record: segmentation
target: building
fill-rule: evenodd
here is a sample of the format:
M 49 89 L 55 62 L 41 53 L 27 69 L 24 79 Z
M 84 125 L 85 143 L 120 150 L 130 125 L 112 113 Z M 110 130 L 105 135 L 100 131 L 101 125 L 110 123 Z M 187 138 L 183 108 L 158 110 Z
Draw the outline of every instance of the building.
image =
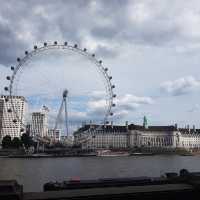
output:
M 60 141 L 61 135 L 61 130 L 59 129 L 53 130 L 55 129 L 49 129 L 48 132 L 48 137 L 52 140 L 57 142 Z
M 30 131 L 32 136 L 38 136 L 43 137 L 48 136 L 48 122 L 47 113 L 44 111 L 40 112 L 33 112 L 31 118 L 31 125 L 30 130 L 32 131 Z
M 194 149 L 200 149 L 200 129 L 178 129 L 177 125 L 171 126 L 147 126 L 147 120 L 148 119 L 144 118 L 143 126 L 139 125 L 125 123 L 127 124 L 123 126 L 119 125 L 94 125 L 90 124 L 84 126 L 74 133 L 74 141 L 76 145 L 81 144 L 82 148 L 85 149 L 124 149 L 143 148 L 147 148 L 153 150 L 160 149 L 170 151 L 177 148 Z
M 0 98 L 0 138 L 1 140 L 4 136 L 9 135 L 13 138 L 14 137 L 20 137 L 24 129 L 25 119 L 25 115 L 27 107 L 27 103 L 24 97 L 20 96 L 12 96 L 12 97 L 5 95 L 1 95 Z
M 69 136 L 65 135 L 61 135 L 60 140 L 61 143 L 68 146 L 68 147 L 73 145 L 74 144 L 73 137 L 72 135 L 67 135 Z

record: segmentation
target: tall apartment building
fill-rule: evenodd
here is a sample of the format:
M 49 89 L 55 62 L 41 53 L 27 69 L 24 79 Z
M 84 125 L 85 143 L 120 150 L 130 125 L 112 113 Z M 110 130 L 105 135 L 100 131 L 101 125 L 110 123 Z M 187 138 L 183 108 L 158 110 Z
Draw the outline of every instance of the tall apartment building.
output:
M 48 123 L 47 112 L 43 111 L 41 112 L 34 112 L 32 113 L 31 130 L 31 135 L 34 136 L 39 136 L 43 137 L 48 135 Z
M 27 103 L 24 97 L 20 96 L 12 96 L 12 97 L 5 95 L 1 95 L 0 98 L 0 138 L 1 140 L 4 136 L 9 135 L 13 138 L 14 137 L 20 137 L 24 128 L 25 120 L 25 115 L 27 107 Z

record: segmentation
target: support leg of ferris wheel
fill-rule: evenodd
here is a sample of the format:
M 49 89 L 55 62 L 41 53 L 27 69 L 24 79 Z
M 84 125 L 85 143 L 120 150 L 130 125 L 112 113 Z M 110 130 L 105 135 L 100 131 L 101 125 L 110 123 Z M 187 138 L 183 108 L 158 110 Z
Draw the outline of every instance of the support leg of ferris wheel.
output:
M 65 124 L 66 128 L 65 126 L 66 130 L 67 137 L 68 139 L 69 133 L 68 121 L 68 117 L 67 102 L 67 96 L 68 92 L 66 89 L 63 93 L 63 98 L 65 110 Z
M 67 103 L 67 100 L 68 90 L 64 90 L 63 95 L 62 101 L 60 106 L 59 111 L 57 116 L 55 125 L 54 129 L 54 133 L 56 133 L 56 130 L 58 126 L 58 123 L 61 121 L 59 120 L 63 120 L 61 118 L 63 110 L 64 110 L 65 114 L 64 119 L 65 117 L 64 122 L 67 135 L 68 138 L 69 134 L 68 121 Z

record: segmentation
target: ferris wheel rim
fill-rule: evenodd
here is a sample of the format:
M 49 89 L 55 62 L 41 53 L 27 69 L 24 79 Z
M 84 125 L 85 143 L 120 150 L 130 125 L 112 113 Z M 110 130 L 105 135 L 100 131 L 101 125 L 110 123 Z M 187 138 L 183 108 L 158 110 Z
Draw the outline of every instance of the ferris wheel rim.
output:
M 66 41 L 62 44 L 58 44 L 56 41 L 52 44 L 48 44 L 45 42 L 43 46 L 40 47 L 34 46 L 34 49 L 29 52 L 25 50 L 25 56 L 21 59 L 22 58 L 17 58 L 17 62 L 18 62 L 15 67 L 11 66 L 11 70 L 13 71 L 12 75 L 9 79 L 7 75 L 7 80 L 10 80 L 9 89 L 8 87 L 9 94 L 11 101 L 12 107 L 15 113 L 15 117 L 18 118 L 18 117 L 15 111 L 14 105 L 12 100 L 13 92 L 13 84 L 18 71 L 24 64 L 34 56 L 39 54 L 44 51 L 47 51 L 51 49 L 55 50 L 61 49 L 66 50 L 70 50 L 81 55 L 86 57 L 93 63 L 104 78 L 106 82 L 106 91 L 108 95 L 108 100 L 107 98 L 108 103 L 106 111 L 103 118 L 103 123 L 106 124 L 108 123 L 107 119 L 114 114 L 111 112 L 112 108 L 116 105 L 113 103 L 113 99 L 117 96 L 114 94 L 113 90 L 116 86 L 111 83 L 112 76 L 109 76 L 107 72 L 109 68 L 104 67 L 101 60 L 97 60 L 95 54 L 89 54 L 86 48 L 83 49 L 79 48 L 77 44 L 73 45 L 69 45 Z

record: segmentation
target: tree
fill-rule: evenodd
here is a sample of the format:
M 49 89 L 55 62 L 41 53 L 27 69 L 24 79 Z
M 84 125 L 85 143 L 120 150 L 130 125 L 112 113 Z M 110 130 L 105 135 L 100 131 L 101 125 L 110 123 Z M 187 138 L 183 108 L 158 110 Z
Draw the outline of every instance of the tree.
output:
M 7 135 L 4 137 L 3 138 L 2 143 L 2 147 L 5 148 L 11 148 L 12 146 L 11 136 Z
M 33 142 L 32 143 L 32 138 L 28 135 L 30 134 L 25 133 L 23 135 L 22 133 L 21 140 L 27 150 L 30 146 L 31 146 Z
M 17 137 L 14 137 L 12 141 L 12 147 L 18 149 L 19 149 L 22 144 L 21 140 Z

